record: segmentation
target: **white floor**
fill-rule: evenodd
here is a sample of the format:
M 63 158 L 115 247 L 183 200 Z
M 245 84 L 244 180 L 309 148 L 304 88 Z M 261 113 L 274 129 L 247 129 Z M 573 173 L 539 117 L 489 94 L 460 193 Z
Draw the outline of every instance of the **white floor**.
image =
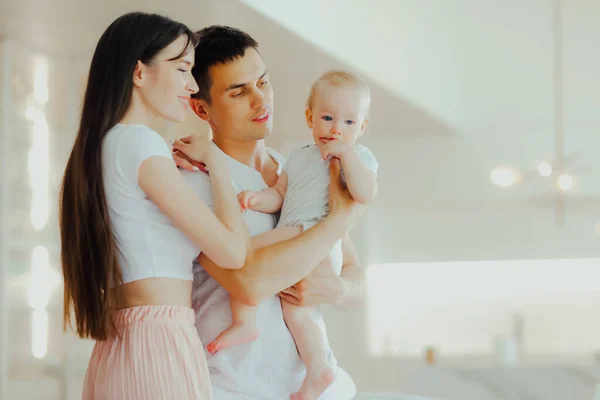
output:
M 441 399 L 435 399 L 416 396 L 404 394 L 382 393 L 359 393 L 353 400 L 443 400 Z

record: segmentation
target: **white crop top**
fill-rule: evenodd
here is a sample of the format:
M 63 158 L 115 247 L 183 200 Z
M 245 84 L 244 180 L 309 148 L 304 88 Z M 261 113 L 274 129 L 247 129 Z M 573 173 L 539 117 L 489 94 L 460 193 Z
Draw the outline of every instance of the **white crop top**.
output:
M 167 144 L 159 134 L 146 126 L 117 124 L 107 134 L 103 141 L 102 160 L 104 185 L 113 232 L 120 251 L 120 265 L 122 272 L 123 283 L 154 277 L 162 277 L 192 280 L 192 263 L 201 250 L 179 230 L 171 222 L 146 195 L 138 183 L 138 170 L 141 163 L 150 157 L 157 156 L 165 157 L 172 160 L 171 152 Z

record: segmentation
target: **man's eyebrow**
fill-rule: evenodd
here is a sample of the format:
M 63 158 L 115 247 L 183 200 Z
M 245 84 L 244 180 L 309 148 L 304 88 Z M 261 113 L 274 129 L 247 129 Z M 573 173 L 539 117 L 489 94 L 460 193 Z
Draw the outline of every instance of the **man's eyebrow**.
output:
M 225 91 L 229 91 L 237 89 L 244 87 L 248 85 L 248 83 L 236 83 L 238 84 L 233 84 L 228 87 Z M 269 70 L 265 70 L 265 71 L 260 77 L 258 80 L 261 80 L 267 75 L 268 71 Z
M 247 86 L 247 84 L 245 83 L 241 83 L 237 84 L 233 84 L 229 86 L 226 90 L 226 91 L 230 91 L 233 90 Z

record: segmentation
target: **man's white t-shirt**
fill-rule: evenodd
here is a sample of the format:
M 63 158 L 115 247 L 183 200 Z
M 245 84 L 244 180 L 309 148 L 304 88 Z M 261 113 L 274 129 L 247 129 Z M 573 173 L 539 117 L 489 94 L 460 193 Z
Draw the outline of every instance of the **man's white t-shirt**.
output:
M 273 295 L 260 303 L 257 307 L 257 326 L 259 330 L 259 336 L 257 340 L 249 344 L 232 347 L 221 351 L 214 355 L 206 353 L 215 400 L 275 400 L 288 399 L 290 394 L 296 392 L 300 387 L 305 374 L 304 365 L 299 356 L 293 339 L 284 322 L 279 296 Z M 193 306 L 196 312 L 196 325 L 200 338 L 205 346 L 232 323 L 228 293 L 197 264 L 194 264 L 194 287 L 192 297 Z M 250 190 L 258 191 L 268 188 L 260 173 L 226 155 L 235 191 Z M 327 345 L 329 362 L 335 371 L 335 381 L 320 398 L 320 400 L 345 400 L 353 398 L 356 392 L 355 385 L 347 372 L 337 366 L 332 350 Z M 245 215 L 245 220 L 252 237 L 276 228 L 276 216 L 248 210 Z M 209 177 L 203 173 L 182 171 L 186 180 L 203 200 L 212 208 L 213 202 Z M 284 160 L 283 156 L 268 148 L 270 156 L 282 167 Z M 320 314 L 316 320 L 326 338 L 326 329 Z

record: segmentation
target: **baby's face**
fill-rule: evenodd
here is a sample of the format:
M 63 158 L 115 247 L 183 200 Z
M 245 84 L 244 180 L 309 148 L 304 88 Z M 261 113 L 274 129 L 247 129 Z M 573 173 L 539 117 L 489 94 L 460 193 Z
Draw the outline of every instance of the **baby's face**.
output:
M 312 109 L 307 111 L 307 123 L 313 131 L 313 137 L 315 144 L 326 143 L 331 140 L 339 140 L 349 144 L 354 144 L 358 138 L 365 130 L 367 123 L 366 117 L 368 112 L 369 100 L 365 94 L 355 85 L 349 84 L 334 86 L 325 82 L 316 91 Z

